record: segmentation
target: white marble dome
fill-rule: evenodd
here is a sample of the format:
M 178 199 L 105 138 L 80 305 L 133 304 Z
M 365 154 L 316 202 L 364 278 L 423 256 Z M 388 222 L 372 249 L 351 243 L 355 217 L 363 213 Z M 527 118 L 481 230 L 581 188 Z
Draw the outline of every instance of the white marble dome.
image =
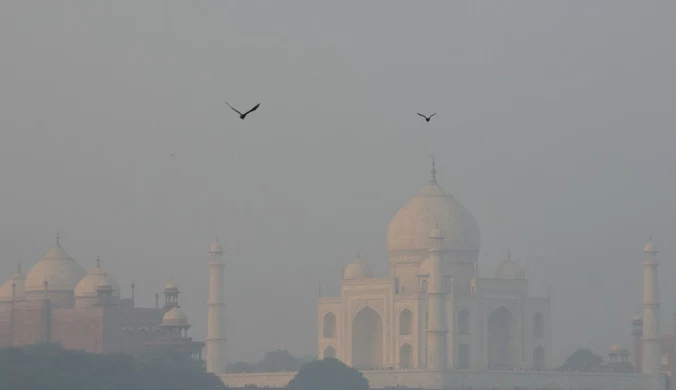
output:
M 26 277 L 25 288 L 25 292 L 39 292 L 44 291 L 44 282 L 48 281 L 48 290 L 51 292 L 67 291 L 72 292 L 80 281 L 87 275 L 85 269 L 62 248 L 57 241 L 57 245 L 48 252 L 43 257 L 36 265 L 31 268 Z
M 218 240 L 212 244 L 209 251 L 211 253 L 220 253 L 224 251 L 224 249 L 219 240 Z
M 119 297 L 121 292 L 118 283 L 103 270 L 97 259 L 97 264 L 77 285 L 74 291 L 75 298 L 88 298 L 97 296 L 97 288 L 100 286 L 110 286 L 113 290 L 112 295 Z
M 526 277 L 525 271 L 524 267 L 517 263 L 509 259 L 499 264 L 496 270 L 495 275 L 496 279 L 525 279 Z
M 657 249 L 655 245 L 652 241 L 652 239 L 650 239 L 648 243 L 644 246 L 643 251 L 644 252 L 649 253 L 653 252 L 657 252 Z
M 187 316 L 181 309 L 177 307 L 173 307 L 173 308 L 166 312 L 163 317 L 163 325 L 172 326 L 183 326 L 188 325 L 188 320 Z
M 11 302 L 14 294 L 14 299 L 19 300 L 24 298 L 25 277 L 22 272 L 20 266 L 19 266 L 16 273 L 10 279 L 0 286 L 0 302 Z
M 446 193 L 436 180 L 433 180 L 396 213 L 389 226 L 387 236 L 387 244 L 390 255 L 394 260 L 408 256 L 412 256 L 414 261 L 420 261 L 426 257 L 426 252 L 432 245 L 430 238 L 430 232 L 437 227 L 445 234 L 441 249 L 445 251 L 454 250 L 475 252 L 478 254 L 480 247 L 480 233 L 478 225 L 471 213 L 451 195 Z
M 373 278 L 373 273 L 371 268 L 358 254 L 356 259 L 354 260 L 345 267 L 343 274 L 343 279 L 348 280 L 357 280 L 364 279 Z

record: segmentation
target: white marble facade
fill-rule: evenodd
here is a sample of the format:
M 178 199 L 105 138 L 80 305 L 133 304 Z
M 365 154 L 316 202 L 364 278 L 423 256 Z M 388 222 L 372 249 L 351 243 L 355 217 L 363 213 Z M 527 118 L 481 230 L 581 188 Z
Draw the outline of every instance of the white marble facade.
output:
M 480 234 L 477 223 L 467 209 L 437 183 L 434 167 L 431 181 L 398 212 L 390 223 L 387 236 L 390 261 L 389 275 L 379 278 L 374 276 L 367 262 L 359 257 L 344 267 L 339 297 L 320 297 L 318 303 L 318 357 L 335 357 L 354 367 L 362 369 L 430 369 L 427 360 L 428 282 L 430 275 L 429 251 L 433 243 L 429 237 L 433 229 L 438 228 L 444 238 L 441 245 L 447 321 L 446 350 L 448 368 L 476 370 L 495 369 L 543 369 L 551 367 L 551 327 L 550 294 L 545 297 L 529 297 L 527 268 L 507 257 L 497 268 L 493 277 L 478 277 Z

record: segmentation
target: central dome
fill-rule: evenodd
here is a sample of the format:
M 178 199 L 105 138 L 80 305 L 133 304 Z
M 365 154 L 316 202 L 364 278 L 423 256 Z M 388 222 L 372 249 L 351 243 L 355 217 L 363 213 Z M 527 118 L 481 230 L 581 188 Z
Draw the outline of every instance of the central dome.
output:
M 468 210 L 451 195 L 446 193 L 442 187 L 437 183 L 434 176 L 436 172 L 433 168 L 433 180 L 427 185 L 396 213 L 389 226 L 387 236 L 388 250 L 393 261 L 422 261 L 427 255 L 427 250 L 431 247 L 430 232 L 438 226 L 444 236 L 441 250 L 448 251 L 470 252 L 478 254 L 480 247 L 480 231 L 477 223 Z
M 65 251 L 60 245 L 57 239 L 57 245 L 48 252 L 28 273 L 26 277 L 25 288 L 25 292 L 40 292 L 44 291 L 44 282 L 48 281 L 48 289 L 50 292 L 57 291 L 63 291 L 72 292 L 81 279 L 87 275 L 85 269 L 74 259 L 69 255 Z

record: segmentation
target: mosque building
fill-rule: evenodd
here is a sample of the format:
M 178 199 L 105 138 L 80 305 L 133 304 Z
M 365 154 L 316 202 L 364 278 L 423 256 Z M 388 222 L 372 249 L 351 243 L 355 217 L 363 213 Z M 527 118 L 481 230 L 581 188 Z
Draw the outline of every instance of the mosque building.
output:
M 88 272 L 64 250 L 57 235 L 56 245 L 24 276 L 20 266 L 12 277 L 0 287 L 0 347 L 20 346 L 41 342 L 58 342 L 65 348 L 95 353 L 122 352 L 134 354 L 146 348 L 164 345 L 182 349 L 197 359 L 201 359 L 204 343 L 194 341 L 186 335 L 190 326 L 186 315 L 180 308 L 178 301 L 179 289 L 173 282 L 169 282 L 164 290 L 165 302 L 164 307 L 159 307 L 159 296 L 156 295 L 156 308 L 141 308 L 135 306 L 134 291 L 135 285 L 131 284 L 132 298 L 122 298 L 119 284 L 102 268 L 100 259 L 96 258 L 96 265 Z

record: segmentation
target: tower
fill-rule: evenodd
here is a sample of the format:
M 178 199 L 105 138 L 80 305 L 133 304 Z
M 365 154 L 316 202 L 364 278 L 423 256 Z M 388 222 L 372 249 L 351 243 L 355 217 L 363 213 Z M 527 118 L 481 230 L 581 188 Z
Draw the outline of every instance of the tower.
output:
M 178 296 L 180 292 L 177 285 L 171 279 L 166 285 L 164 290 L 165 298 L 165 303 L 163 308 L 167 311 L 175 307 L 180 307 L 178 303 Z
M 644 273 L 643 314 L 642 361 L 642 373 L 645 374 L 655 375 L 660 373 L 661 361 L 659 315 L 659 308 L 660 304 L 659 299 L 657 250 L 651 239 L 644 247 L 643 269 Z
M 439 229 L 435 227 L 430 234 L 430 239 L 433 240 L 433 247 L 429 250 L 430 256 L 429 261 L 431 262 L 430 267 L 428 287 L 428 312 L 429 314 L 427 336 L 427 368 L 434 369 L 447 369 L 447 337 L 448 329 L 446 317 L 446 297 L 448 289 L 446 285 L 445 280 L 442 263 L 442 245 L 443 237 Z
M 224 249 L 217 239 L 216 243 L 212 244 L 209 251 L 211 258 L 209 264 L 209 281 L 208 322 L 208 326 L 206 342 L 207 366 L 207 371 L 214 374 L 219 375 L 225 372 L 226 359 L 225 350 L 226 339 L 225 330 L 225 312 L 226 304 L 224 298 L 224 272 L 225 264 L 223 260 Z

